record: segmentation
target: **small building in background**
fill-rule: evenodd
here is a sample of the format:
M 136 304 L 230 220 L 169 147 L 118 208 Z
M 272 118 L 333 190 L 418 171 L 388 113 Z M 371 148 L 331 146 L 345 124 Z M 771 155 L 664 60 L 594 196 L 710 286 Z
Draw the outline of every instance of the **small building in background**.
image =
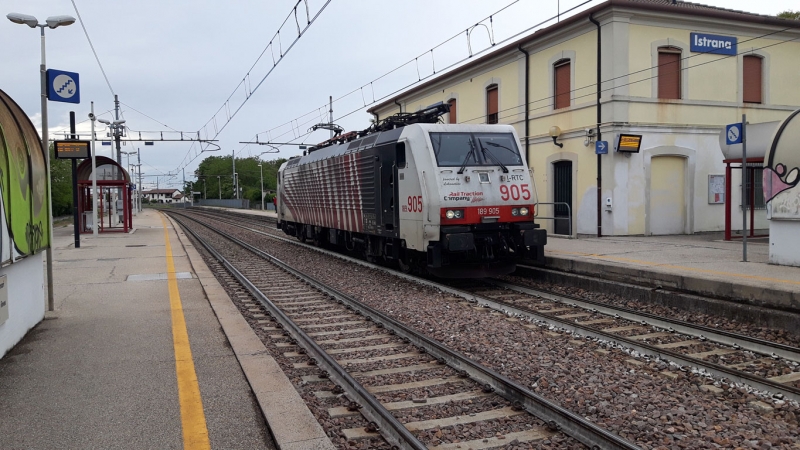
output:
M 152 203 L 180 203 L 184 202 L 184 197 L 180 190 L 174 189 L 152 189 L 154 190 L 143 191 L 142 194 L 143 198 L 146 199 Z

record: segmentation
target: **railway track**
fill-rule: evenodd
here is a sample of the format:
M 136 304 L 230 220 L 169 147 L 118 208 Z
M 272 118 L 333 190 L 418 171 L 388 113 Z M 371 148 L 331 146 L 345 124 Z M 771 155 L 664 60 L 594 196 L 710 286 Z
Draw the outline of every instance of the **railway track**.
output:
M 457 281 L 440 282 L 392 271 L 394 275 L 413 280 L 461 297 L 480 307 L 488 307 L 519 318 L 524 318 L 555 329 L 606 342 L 610 346 L 622 346 L 632 351 L 632 355 L 644 361 L 657 359 L 669 362 L 672 366 L 662 374 L 666 377 L 675 377 L 688 370 L 698 370 L 724 381 L 747 386 L 780 399 L 800 402 L 800 348 L 748 336 L 581 298 L 563 295 L 497 280 L 461 282 Z M 268 228 L 266 234 L 295 243 L 297 241 L 283 237 L 277 230 L 268 229 L 275 221 L 251 218 L 244 214 L 237 214 L 237 219 L 254 226 Z M 711 382 L 703 388 L 713 392 L 720 389 Z M 368 263 L 356 260 L 360 264 L 376 267 Z M 219 218 L 219 214 L 213 213 L 209 217 Z M 242 228 L 244 224 L 230 221 Z
M 260 318 L 263 331 L 283 349 L 283 356 L 292 360 L 292 369 L 300 371 L 303 384 L 320 386 L 314 395 L 332 405 L 325 410 L 328 418 L 342 420 L 354 426 L 337 431 L 348 441 L 371 440 L 369 448 L 379 448 L 378 437 L 400 448 L 491 448 L 550 440 L 562 441 L 567 449 L 580 442 L 591 448 L 633 449 L 638 447 L 532 392 L 525 387 L 441 344 L 391 317 L 321 283 L 241 240 L 226 234 L 213 224 L 202 223 L 205 215 L 174 211 L 169 214 L 228 271 L 228 282 L 234 281 L 243 287 L 230 287 L 234 291 L 247 290 L 242 307 L 253 314 L 261 314 L 262 307 L 272 319 Z M 562 432 L 572 438 L 557 438 Z

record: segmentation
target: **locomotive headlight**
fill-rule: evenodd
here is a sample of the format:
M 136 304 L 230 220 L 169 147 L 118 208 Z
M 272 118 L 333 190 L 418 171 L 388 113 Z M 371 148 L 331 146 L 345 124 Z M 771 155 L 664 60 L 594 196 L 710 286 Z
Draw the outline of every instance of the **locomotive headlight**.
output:
M 451 210 L 447 210 L 445 215 L 447 219 L 452 219 L 456 217 L 455 211 Z
M 512 211 L 512 216 L 519 216 L 520 214 L 520 209 L 518 208 L 513 208 Z
M 464 211 L 462 210 L 456 210 L 454 211 L 455 215 L 455 218 L 459 219 L 463 218 L 464 214 Z
M 529 213 L 529 209 L 525 207 L 523 207 L 519 209 L 519 214 L 523 216 L 527 216 Z

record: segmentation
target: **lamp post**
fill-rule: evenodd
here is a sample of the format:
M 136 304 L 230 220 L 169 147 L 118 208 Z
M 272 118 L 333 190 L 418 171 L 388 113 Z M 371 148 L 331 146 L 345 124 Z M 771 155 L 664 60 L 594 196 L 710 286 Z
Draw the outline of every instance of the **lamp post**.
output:
M 49 244 L 46 250 L 46 266 L 48 289 L 48 311 L 54 311 L 53 276 L 52 251 L 53 227 L 52 212 L 52 198 L 50 178 L 50 166 L 48 128 L 47 99 L 46 64 L 45 41 L 45 26 L 54 29 L 58 27 L 71 25 L 76 19 L 67 15 L 52 16 L 47 18 L 44 24 L 39 24 L 37 18 L 30 15 L 15 13 L 10 13 L 6 17 L 14 23 L 27 25 L 31 28 L 39 27 L 41 31 L 41 54 L 40 77 L 42 122 L 42 139 L 41 143 L 45 158 L 48 182 L 48 238 Z
M 137 154 L 137 152 L 131 151 L 129 152 L 121 151 L 121 154 L 123 154 L 127 156 L 127 162 L 126 167 L 128 171 L 129 177 L 133 180 L 135 180 L 135 177 L 132 177 L 131 174 L 130 155 L 135 154 Z M 133 204 L 136 204 L 136 200 L 134 197 L 133 202 Z M 137 196 L 138 194 L 138 189 L 137 191 Z
M 262 164 L 257 164 L 260 169 L 261 192 L 261 201 L 262 211 L 264 211 L 264 198 L 263 179 L 263 169 Z
M 219 176 L 217 176 L 218 180 L 219 195 L 218 197 L 221 201 L 221 177 Z

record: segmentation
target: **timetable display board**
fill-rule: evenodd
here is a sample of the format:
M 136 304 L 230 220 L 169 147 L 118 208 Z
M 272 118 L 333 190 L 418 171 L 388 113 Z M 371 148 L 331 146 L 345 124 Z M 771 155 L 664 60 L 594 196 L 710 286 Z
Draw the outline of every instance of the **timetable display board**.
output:
M 90 158 L 90 141 L 54 141 L 55 153 L 57 159 L 83 159 Z
M 642 139 L 642 135 L 624 134 L 620 134 L 618 138 L 617 145 L 617 151 L 625 153 L 638 153 L 640 149 Z

